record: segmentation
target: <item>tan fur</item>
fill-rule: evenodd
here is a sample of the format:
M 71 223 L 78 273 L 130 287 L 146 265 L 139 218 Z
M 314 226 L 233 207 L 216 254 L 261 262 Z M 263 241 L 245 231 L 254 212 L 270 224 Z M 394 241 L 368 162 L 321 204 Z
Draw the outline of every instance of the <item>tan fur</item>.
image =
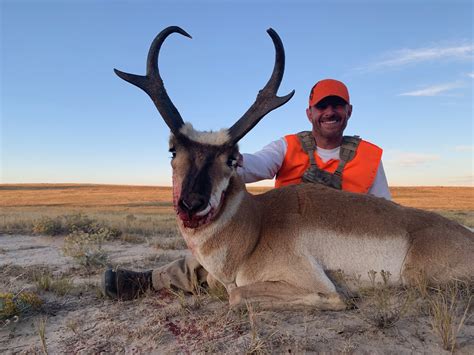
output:
M 216 132 L 198 131 L 194 129 L 191 123 L 187 122 L 179 130 L 181 134 L 182 134 L 191 140 L 198 143 L 212 145 L 222 145 L 227 143 L 230 141 L 230 137 L 226 128 Z
M 370 270 L 391 272 L 393 283 L 412 283 L 420 273 L 427 275 L 431 281 L 444 282 L 454 278 L 471 278 L 474 274 L 474 234 L 466 228 L 431 212 L 403 207 L 393 202 L 372 196 L 335 190 L 321 185 L 309 184 L 294 185 L 272 190 L 264 194 L 254 196 L 249 194 L 236 172 L 224 162 L 236 148 L 229 147 L 220 152 L 212 151 L 213 163 L 207 165 L 212 186 L 211 197 L 226 192 L 218 213 L 211 222 L 197 228 L 186 228 L 178 217 L 178 226 L 193 254 L 210 274 L 227 288 L 232 306 L 255 300 L 268 307 L 298 307 L 305 306 L 337 310 L 344 309 L 344 302 L 327 273 L 338 270 L 366 281 Z M 172 137 L 171 144 L 176 146 L 177 156 L 173 164 L 177 182 L 183 181 L 190 170 L 194 174 L 205 166 L 204 161 L 209 161 L 205 146 L 184 147 Z

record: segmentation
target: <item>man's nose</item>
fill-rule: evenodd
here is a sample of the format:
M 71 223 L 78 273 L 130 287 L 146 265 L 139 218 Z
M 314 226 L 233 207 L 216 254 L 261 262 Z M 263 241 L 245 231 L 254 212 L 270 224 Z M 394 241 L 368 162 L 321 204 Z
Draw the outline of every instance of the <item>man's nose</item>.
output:
M 334 107 L 332 105 L 328 105 L 324 110 L 323 115 L 325 117 L 332 117 L 330 116 L 334 115 Z

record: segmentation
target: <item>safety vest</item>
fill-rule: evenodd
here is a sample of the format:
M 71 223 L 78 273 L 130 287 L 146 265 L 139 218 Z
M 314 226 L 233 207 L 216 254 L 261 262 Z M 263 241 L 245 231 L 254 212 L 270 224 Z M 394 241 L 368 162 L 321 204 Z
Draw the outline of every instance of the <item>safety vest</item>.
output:
M 280 187 L 293 184 L 298 184 L 304 181 L 317 182 L 347 191 L 359 193 L 367 193 L 374 182 L 381 159 L 382 153 L 382 149 L 375 145 L 356 137 L 344 137 L 341 147 L 340 156 L 344 158 L 338 160 L 332 159 L 324 163 L 315 151 L 316 146 L 312 137 L 311 132 L 300 132 L 299 134 L 287 135 L 285 138 L 287 145 L 287 149 L 283 163 L 276 177 L 275 187 Z M 311 134 L 311 140 L 314 147 L 311 153 L 314 158 L 310 163 L 310 154 L 306 153 L 309 149 L 306 143 L 306 151 L 303 146 L 302 138 L 306 135 L 307 139 Z M 348 149 L 341 149 L 348 146 L 347 142 L 353 146 L 351 154 L 346 154 Z M 317 170 L 323 171 L 321 174 L 315 174 Z M 334 175 L 329 179 L 327 175 Z M 323 175 L 321 179 L 319 175 Z

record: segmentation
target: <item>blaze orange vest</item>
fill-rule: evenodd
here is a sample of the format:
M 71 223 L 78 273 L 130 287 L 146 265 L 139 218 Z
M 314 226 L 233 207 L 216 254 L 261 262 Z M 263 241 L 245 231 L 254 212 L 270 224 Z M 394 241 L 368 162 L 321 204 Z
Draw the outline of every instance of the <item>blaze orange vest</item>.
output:
M 361 139 L 354 157 L 345 166 L 342 175 L 342 190 L 359 193 L 367 193 L 372 185 L 374 181 L 381 159 L 382 153 L 382 149 L 375 145 Z M 287 143 L 287 151 L 282 165 L 276 177 L 275 187 L 279 187 L 288 185 L 301 183 L 303 175 L 310 165 L 308 154 L 304 151 L 297 134 L 284 136 Z M 339 163 L 339 160 L 332 159 L 324 163 L 315 151 L 314 155 L 318 168 L 326 171 L 330 173 L 334 173 Z

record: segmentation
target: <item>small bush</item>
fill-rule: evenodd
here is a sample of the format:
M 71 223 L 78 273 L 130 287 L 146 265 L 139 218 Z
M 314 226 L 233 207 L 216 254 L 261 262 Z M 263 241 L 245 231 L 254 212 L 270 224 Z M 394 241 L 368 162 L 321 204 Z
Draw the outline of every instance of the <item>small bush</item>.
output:
M 109 236 L 108 230 L 106 230 L 93 234 L 91 234 L 80 231 L 73 232 L 66 237 L 64 242 L 63 251 L 65 255 L 70 256 L 78 260 L 79 264 L 87 268 L 95 268 L 105 266 L 108 258 L 106 253 L 102 248 L 102 244 Z
M 33 232 L 36 234 L 50 235 L 50 236 L 70 234 L 77 232 L 82 232 L 90 234 L 99 234 L 105 236 L 106 240 L 112 240 L 118 238 L 122 233 L 121 231 L 115 228 L 110 228 L 103 225 L 83 214 L 79 213 L 79 214 L 68 215 L 54 218 L 47 217 L 43 217 L 38 221 L 35 222 L 33 226 Z
M 15 294 L 11 292 L 5 293 L 0 293 L 0 320 L 7 320 L 12 317 L 19 316 L 28 312 L 28 311 L 38 309 L 42 304 L 42 300 L 35 293 L 29 292 L 20 292 L 19 294 Z
M 63 216 L 65 229 L 69 234 L 76 231 L 91 232 L 95 229 L 94 225 L 97 223 L 92 219 L 87 216 L 81 213 L 76 214 Z
M 33 233 L 53 236 L 61 234 L 65 233 L 64 232 L 63 226 L 59 217 L 56 218 L 42 217 L 39 221 L 35 222 L 33 226 Z

